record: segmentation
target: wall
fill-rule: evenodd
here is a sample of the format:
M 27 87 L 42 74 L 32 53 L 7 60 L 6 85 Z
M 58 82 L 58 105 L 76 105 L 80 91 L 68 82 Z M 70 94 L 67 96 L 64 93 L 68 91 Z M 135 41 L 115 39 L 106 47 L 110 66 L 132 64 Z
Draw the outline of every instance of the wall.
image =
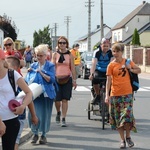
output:
M 145 72 L 150 73 L 150 48 L 139 47 L 135 47 L 131 45 L 132 46 L 125 46 L 124 56 L 125 58 L 129 58 L 135 62 L 135 64 L 136 64 L 141 67 L 142 72 Z

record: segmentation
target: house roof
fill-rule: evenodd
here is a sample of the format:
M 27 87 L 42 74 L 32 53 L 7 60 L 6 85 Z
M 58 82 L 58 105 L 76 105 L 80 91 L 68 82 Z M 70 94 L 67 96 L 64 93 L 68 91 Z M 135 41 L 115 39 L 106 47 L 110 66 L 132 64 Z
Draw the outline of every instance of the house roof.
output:
M 115 30 L 120 28 L 124 28 L 127 23 L 134 17 L 137 15 L 150 15 L 150 3 L 147 3 L 143 2 L 143 4 L 139 6 L 128 15 L 113 27 L 112 30 Z
M 148 23 L 140 29 L 138 31 L 139 34 L 143 33 L 145 31 L 150 31 L 150 22 Z M 123 43 L 128 44 L 132 39 L 132 34 L 131 36 L 124 40 Z
M 83 36 L 78 39 L 77 41 L 82 41 L 88 38 L 88 34 L 87 34 Z M 91 36 L 96 33 L 100 31 L 101 29 L 102 28 L 98 28 L 94 29 L 91 33 Z M 103 28 L 107 28 L 106 27 L 110 29 L 112 29 L 110 27 L 105 24 L 104 23 Z

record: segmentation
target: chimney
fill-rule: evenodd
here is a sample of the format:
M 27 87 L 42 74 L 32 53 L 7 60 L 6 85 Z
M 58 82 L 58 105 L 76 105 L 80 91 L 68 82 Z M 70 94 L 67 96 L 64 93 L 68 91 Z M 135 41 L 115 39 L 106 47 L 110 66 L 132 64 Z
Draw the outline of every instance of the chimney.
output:
M 143 4 L 147 3 L 145 2 L 147 1 L 143 1 Z

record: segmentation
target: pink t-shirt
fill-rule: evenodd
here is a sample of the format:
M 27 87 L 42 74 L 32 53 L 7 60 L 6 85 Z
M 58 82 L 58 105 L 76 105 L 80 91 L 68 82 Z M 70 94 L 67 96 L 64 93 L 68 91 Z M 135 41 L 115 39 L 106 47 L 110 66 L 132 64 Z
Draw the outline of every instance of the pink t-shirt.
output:
M 59 62 L 60 54 L 58 53 L 56 53 L 56 75 L 57 77 L 60 76 L 58 77 L 63 76 L 61 77 L 71 75 L 71 65 L 70 67 L 71 63 L 70 60 L 71 62 L 70 55 L 69 54 L 65 54 L 63 55 L 65 60 L 64 59 L 63 63 L 59 63 L 58 60 Z

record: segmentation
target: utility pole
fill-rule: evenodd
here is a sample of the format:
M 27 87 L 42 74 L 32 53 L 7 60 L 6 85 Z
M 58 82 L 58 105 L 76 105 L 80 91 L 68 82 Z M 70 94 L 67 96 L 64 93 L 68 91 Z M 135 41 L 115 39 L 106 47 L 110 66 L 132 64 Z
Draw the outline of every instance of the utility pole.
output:
M 51 34 L 51 45 L 53 51 L 54 49 L 54 45 L 53 32 L 54 28 L 50 28 Z
M 54 23 L 54 35 L 55 33 L 54 37 L 54 41 L 53 45 L 54 49 L 56 48 L 57 38 L 57 32 L 58 24 L 56 23 Z
M 91 51 L 91 7 L 95 6 L 90 4 L 94 2 L 91 2 L 91 0 L 87 0 L 89 1 L 85 3 L 87 3 L 89 4 L 84 6 L 88 7 L 88 51 Z
M 100 13 L 101 11 L 100 16 L 102 17 L 100 17 L 101 31 L 101 37 L 100 42 L 101 40 L 104 36 L 104 32 L 103 23 L 103 0 L 101 0 L 100 9 L 101 10 Z
M 67 25 L 67 38 L 69 42 L 69 24 L 71 21 L 71 17 L 69 16 L 65 16 L 65 21 L 64 21 Z

